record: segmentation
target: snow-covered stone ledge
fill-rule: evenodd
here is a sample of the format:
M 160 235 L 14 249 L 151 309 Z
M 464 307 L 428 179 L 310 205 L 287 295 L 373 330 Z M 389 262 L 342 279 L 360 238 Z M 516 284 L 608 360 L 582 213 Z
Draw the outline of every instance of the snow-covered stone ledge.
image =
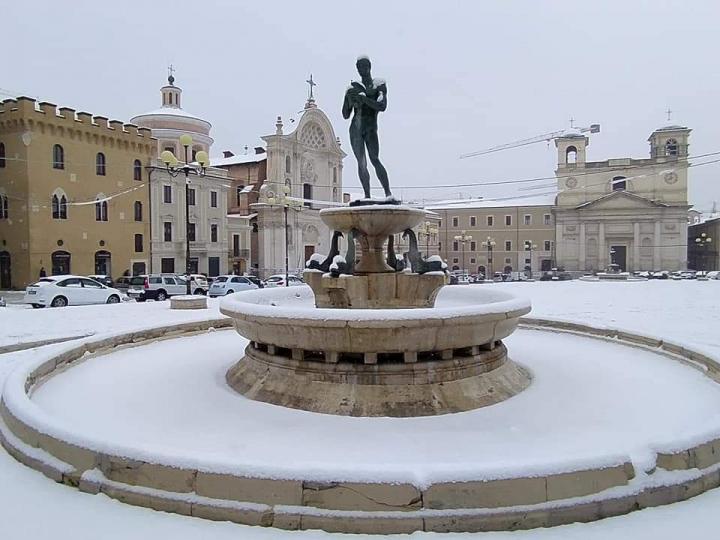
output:
M 102 492 L 126 503 L 210 519 L 291 529 L 317 529 L 353 533 L 407 533 L 418 530 L 441 532 L 501 530 L 552 526 L 577 521 L 589 521 L 686 499 L 720 485 L 720 431 L 712 426 L 704 433 L 655 449 L 654 462 L 638 470 L 627 457 L 603 462 L 569 463 L 566 470 L 536 471 L 530 476 L 519 476 L 507 470 L 506 477 L 429 483 L 338 481 L 254 475 L 237 471 L 214 469 L 208 463 L 179 461 L 168 456 L 143 454 L 136 449 L 114 447 L 59 427 L 29 398 L 37 384 L 83 360 L 123 348 L 233 325 L 230 319 L 223 319 L 149 329 L 70 345 L 27 366 L 18 367 L 7 380 L 0 403 L 0 442 L 17 460 L 53 479 L 92 493 Z M 610 328 L 597 328 L 579 324 L 528 318 L 521 320 L 522 327 L 555 332 L 568 332 L 648 349 L 691 365 L 717 382 L 720 366 L 716 360 L 677 343 Z

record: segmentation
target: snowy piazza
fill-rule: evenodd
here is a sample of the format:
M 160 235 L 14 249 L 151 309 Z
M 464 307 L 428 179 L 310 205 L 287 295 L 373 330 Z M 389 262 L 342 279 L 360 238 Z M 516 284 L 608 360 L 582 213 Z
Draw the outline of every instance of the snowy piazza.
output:
M 4 8 L 6 62 L 0 100 L 0 539 L 55 540 L 197 539 L 302 540 L 409 538 L 416 540 L 705 540 L 717 538 L 720 474 L 720 126 L 714 119 L 720 76 L 709 67 L 720 6 L 709 0 L 649 4 L 612 0 L 593 5 L 562 0 L 538 3 L 403 0 L 354 6 L 328 1 L 124 3 L 122 9 L 99 2 L 38 0 L 32 12 L 20 4 Z M 175 45 L 192 28 L 192 47 Z

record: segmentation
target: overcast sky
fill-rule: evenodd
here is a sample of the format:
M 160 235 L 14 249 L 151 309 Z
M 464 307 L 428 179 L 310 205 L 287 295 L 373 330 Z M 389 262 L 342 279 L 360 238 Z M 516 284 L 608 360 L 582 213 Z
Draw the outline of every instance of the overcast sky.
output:
M 214 156 L 229 148 L 237 154 L 259 143 L 259 136 L 273 133 L 277 114 L 287 122 L 302 109 L 307 93 L 306 78 L 313 72 L 318 105 L 328 114 L 349 155 L 347 125 L 340 113 L 344 89 L 356 75 L 354 64 L 358 54 L 369 54 L 373 61 L 373 75 L 388 81 L 388 109 L 380 118 L 381 156 L 386 165 L 394 191 L 405 198 L 512 195 L 531 184 L 433 189 L 429 186 L 552 176 L 556 162 L 555 147 L 544 143 L 471 159 L 457 159 L 463 153 L 568 127 L 571 115 L 579 126 L 600 123 L 603 131 L 591 137 L 588 160 L 649 156 L 647 138 L 653 129 L 667 124 L 666 108 L 673 110 L 671 122 L 692 127 L 691 155 L 720 151 L 720 130 L 717 111 L 720 97 L 720 71 L 717 66 L 720 1 L 529 1 L 338 2 L 288 1 L 255 2 L 185 1 L 66 2 L 42 0 L 29 3 L 13 2 L 3 6 L 2 46 L 4 63 L 1 91 L 33 96 L 62 105 L 124 120 L 160 105 L 159 87 L 165 83 L 169 62 L 176 66 L 176 84 L 183 88 L 184 109 L 213 123 Z M 690 200 L 705 212 L 720 198 L 720 163 L 690 169 Z M 343 175 L 346 189 L 359 188 L 353 157 L 347 156 Z

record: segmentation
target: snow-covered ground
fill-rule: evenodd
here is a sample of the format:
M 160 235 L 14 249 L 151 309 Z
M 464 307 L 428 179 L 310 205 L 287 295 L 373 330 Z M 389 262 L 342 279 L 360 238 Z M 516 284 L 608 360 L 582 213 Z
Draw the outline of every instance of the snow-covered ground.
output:
M 77 539 L 173 538 L 180 540 L 202 537 L 258 540 L 275 539 L 344 539 L 349 537 L 312 531 L 291 532 L 211 522 L 129 506 L 99 495 L 89 495 L 55 483 L 16 462 L 0 450 L 0 529 L 3 537 L 33 540 L 70 537 Z M 595 283 L 579 282 L 472 285 L 467 287 L 493 287 L 529 297 L 533 303 L 533 315 L 629 329 L 686 343 L 720 358 L 720 281 L 701 282 L 685 281 L 650 281 L 635 283 Z M 680 537 L 689 540 L 717 537 L 717 509 L 720 505 L 720 490 L 714 490 L 687 501 L 664 507 L 649 509 L 592 523 L 509 533 L 482 533 L 482 539 L 515 538 L 521 540 L 559 539 L 674 540 Z M 217 315 L 217 301 L 213 301 L 208 313 L 169 311 L 168 302 L 37 310 L 28 310 L 11 307 L 0 309 L 0 344 L 42 340 L 53 337 L 126 330 Z M 37 357 L 35 350 L 0 355 L 0 383 L 12 367 Z M 446 534 L 443 538 L 458 540 L 476 535 Z M 431 534 L 415 533 L 412 537 L 427 539 Z
M 422 487 L 437 482 L 529 476 L 612 465 L 631 459 L 638 470 L 655 468 L 654 450 L 686 440 L 688 445 L 720 435 L 720 387 L 692 368 L 652 352 L 583 337 L 520 329 L 506 341 L 512 357 L 533 372 L 533 384 L 517 396 L 492 406 L 457 414 L 415 418 L 356 418 L 312 413 L 253 401 L 229 391 L 224 379 L 226 371 L 241 357 L 247 341 L 231 329 L 134 348 L 91 359 L 47 381 L 31 397 L 64 433 L 63 438 L 102 450 L 105 444 L 133 457 L 154 459 L 181 467 L 189 465 L 246 475 L 323 480 L 408 482 Z

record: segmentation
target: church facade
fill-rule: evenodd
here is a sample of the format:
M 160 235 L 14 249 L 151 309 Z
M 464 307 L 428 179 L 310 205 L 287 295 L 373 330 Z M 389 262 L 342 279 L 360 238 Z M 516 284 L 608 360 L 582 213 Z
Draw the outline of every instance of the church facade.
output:
M 285 133 L 282 118 L 277 118 L 274 134 L 261 137 L 266 145 L 265 153 L 256 148 L 254 157 L 231 156 L 211 161 L 213 166 L 227 169 L 230 181 L 230 219 L 242 223 L 247 222 L 250 229 L 249 241 L 240 236 L 236 252 L 250 255 L 250 267 L 239 266 L 235 268 L 250 272 L 264 279 L 271 275 L 285 273 L 285 240 L 287 232 L 288 267 L 291 274 L 300 274 L 312 253 L 329 253 L 332 233 L 321 221 L 319 213 L 322 208 L 342 202 L 342 162 L 345 155 L 328 117 L 317 107 L 311 95 L 305 105 L 302 115 L 290 133 Z M 259 196 L 262 185 L 277 195 L 288 189 L 288 197 L 303 200 L 301 205 L 287 209 L 287 230 L 285 226 L 285 209 L 279 205 L 270 205 Z
M 674 125 L 655 130 L 649 137 L 650 157 L 640 159 L 626 158 L 592 162 L 585 160 L 589 139 L 580 133 L 569 133 L 555 140 L 558 153 L 557 181 L 558 193 L 556 204 L 553 208 L 556 243 L 555 264 L 570 271 L 601 271 L 613 264 L 625 271 L 680 270 L 687 268 L 688 174 L 688 140 L 691 129 Z

